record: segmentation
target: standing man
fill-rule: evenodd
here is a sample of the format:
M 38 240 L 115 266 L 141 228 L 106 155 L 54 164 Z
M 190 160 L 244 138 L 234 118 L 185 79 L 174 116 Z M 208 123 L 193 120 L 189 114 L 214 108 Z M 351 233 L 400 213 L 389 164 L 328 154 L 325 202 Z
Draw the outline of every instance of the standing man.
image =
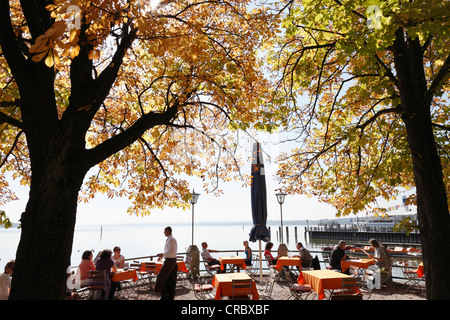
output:
M 164 249 L 164 253 L 160 253 L 158 260 L 159 262 L 164 257 L 164 262 L 162 267 L 157 277 L 155 287 L 155 291 L 161 293 L 161 300 L 174 300 L 176 283 L 178 267 L 177 266 L 177 261 L 176 257 L 177 253 L 177 243 L 176 239 L 172 235 L 172 230 L 170 226 L 169 226 L 164 229 L 164 233 L 167 238 L 166 243 Z

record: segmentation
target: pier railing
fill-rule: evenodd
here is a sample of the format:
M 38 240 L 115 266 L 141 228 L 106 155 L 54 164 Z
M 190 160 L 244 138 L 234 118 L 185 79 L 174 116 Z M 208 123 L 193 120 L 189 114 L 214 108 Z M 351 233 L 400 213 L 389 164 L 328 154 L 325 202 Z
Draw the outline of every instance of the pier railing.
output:
M 309 250 L 312 256 L 318 255 L 320 265 L 322 270 L 325 269 L 328 264 L 328 261 L 323 259 L 321 250 Z M 152 261 L 157 260 L 158 256 L 156 255 L 148 255 L 150 256 L 145 256 L 130 258 L 125 260 L 126 262 L 139 261 Z M 243 250 L 217 250 L 216 254 L 218 258 L 221 254 L 224 255 L 238 255 L 243 253 Z M 261 262 L 263 273 L 269 273 L 269 268 L 267 262 L 263 254 Z M 392 279 L 407 280 L 404 276 L 395 275 L 402 272 L 393 272 Z M 199 268 L 200 272 L 206 272 L 203 263 L 201 258 Z M 188 253 L 186 252 L 177 253 L 177 256 L 182 257 L 184 261 Z M 421 257 L 411 256 L 402 259 L 415 260 L 421 260 Z M 366 256 L 364 253 L 356 252 L 352 252 L 351 255 L 359 256 L 358 255 Z M 298 254 L 298 251 L 288 250 L 288 255 Z M 400 270 L 400 265 L 394 262 L 393 269 Z M 259 251 L 253 251 L 253 254 L 259 255 Z M 407 268 L 414 269 L 418 267 L 405 267 Z M 277 251 L 271 251 L 275 253 Z M 319 258 L 322 257 L 322 259 Z M 259 264 L 258 267 L 259 270 Z

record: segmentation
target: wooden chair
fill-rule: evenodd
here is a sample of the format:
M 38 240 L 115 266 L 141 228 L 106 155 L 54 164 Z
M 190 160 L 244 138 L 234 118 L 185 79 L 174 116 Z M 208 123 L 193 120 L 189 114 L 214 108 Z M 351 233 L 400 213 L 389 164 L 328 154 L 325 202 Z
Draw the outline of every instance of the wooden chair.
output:
M 105 270 L 90 270 L 88 275 L 89 281 L 89 285 L 88 287 L 89 291 L 89 295 L 88 299 L 95 300 L 106 299 L 109 292 L 110 286 L 108 283 L 107 275 Z
M 350 278 L 343 278 L 342 281 L 342 288 L 340 291 L 334 292 L 331 295 L 330 300 L 362 300 L 363 297 L 360 290 L 360 278 L 358 277 L 352 277 Z
M 230 298 L 230 300 L 250 300 L 251 291 L 253 279 L 233 279 L 232 282 L 232 294 Z
M 149 289 L 152 290 L 157 277 L 156 272 L 156 263 L 152 261 L 148 262 L 144 262 L 144 270 L 140 272 L 147 283 L 148 282 Z

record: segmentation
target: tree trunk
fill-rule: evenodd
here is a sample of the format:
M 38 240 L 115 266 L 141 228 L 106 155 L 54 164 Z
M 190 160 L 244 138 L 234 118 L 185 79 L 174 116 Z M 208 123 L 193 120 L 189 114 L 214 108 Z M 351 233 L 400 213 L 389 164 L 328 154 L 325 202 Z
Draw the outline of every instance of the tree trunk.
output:
M 33 174 L 30 189 L 29 199 L 25 211 L 22 215 L 21 220 L 22 228 L 21 237 L 16 256 L 16 265 L 13 278 L 10 299 L 64 299 L 66 287 L 66 268 L 71 265 L 70 259 L 76 218 L 77 200 L 78 194 L 86 172 L 77 167 L 72 163 L 65 161 L 59 161 L 60 157 L 56 153 L 43 159 L 38 164 L 34 164 L 33 169 L 41 174 Z
M 402 106 L 404 110 L 403 117 L 406 127 L 409 145 L 411 152 L 417 196 L 417 212 L 421 237 L 426 284 L 426 293 L 427 299 L 450 299 L 450 274 L 446 271 L 450 263 L 450 256 L 446 253 L 450 252 L 450 219 L 441 163 L 436 146 L 432 126 L 430 106 L 425 97 L 427 88 L 423 66 L 423 53 L 418 39 L 405 39 L 402 28 L 396 32 L 396 40 L 394 44 L 394 56 L 396 69 L 399 82 Z

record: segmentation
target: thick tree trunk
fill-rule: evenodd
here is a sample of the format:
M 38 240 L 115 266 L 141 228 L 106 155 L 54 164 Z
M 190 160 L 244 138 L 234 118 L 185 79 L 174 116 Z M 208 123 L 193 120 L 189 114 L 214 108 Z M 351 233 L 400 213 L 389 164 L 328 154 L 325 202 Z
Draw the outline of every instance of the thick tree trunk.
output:
M 421 236 L 426 285 L 427 299 L 450 299 L 450 274 L 446 271 L 450 263 L 450 256 L 446 253 L 450 252 L 450 219 L 445 186 L 443 179 L 442 166 L 435 143 L 430 111 L 430 103 L 426 100 L 427 84 L 425 78 L 423 66 L 423 53 L 418 39 L 414 40 L 405 38 L 402 28 L 395 33 L 397 37 L 394 46 L 394 56 L 401 97 L 402 106 L 404 110 L 403 117 L 406 126 L 409 145 L 411 152 L 417 196 L 417 211 Z
M 66 269 L 70 264 L 70 260 L 76 216 L 78 194 L 88 167 L 82 160 L 85 153 L 85 135 L 75 121 L 63 123 L 57 116 L 53 85 L 53 71 L 37 65 L 33 69 L 39 69 L 39 77 L 30 76 L 30 81 L 21 88 L 21 96 L 22 120 L 30 156 L 31 168 L 31 181 L 29 197 L 25 211 L 21 217 L 21 237 L 16 255 L 16 261 L 10 299 L 63 299 L 66 287 Z
M 65 142 L 64 135 L 60 135 L 50 142 L 46 141 L 39 144 L 48 146 L 49 153 L 40 157 L 33 156 L 32 175 L 29 198 L 26 209 L 21 218 L 22 232 L 16 256 L 16 261 L 10 299 L 63 299 L 66 287 L 66 270 L 70 263 L 76 215 L 78 193 L 82 184 L 86 171 L 68 149 L 69 144 Z M 45 146 L 34 150 L 46 149 Z

